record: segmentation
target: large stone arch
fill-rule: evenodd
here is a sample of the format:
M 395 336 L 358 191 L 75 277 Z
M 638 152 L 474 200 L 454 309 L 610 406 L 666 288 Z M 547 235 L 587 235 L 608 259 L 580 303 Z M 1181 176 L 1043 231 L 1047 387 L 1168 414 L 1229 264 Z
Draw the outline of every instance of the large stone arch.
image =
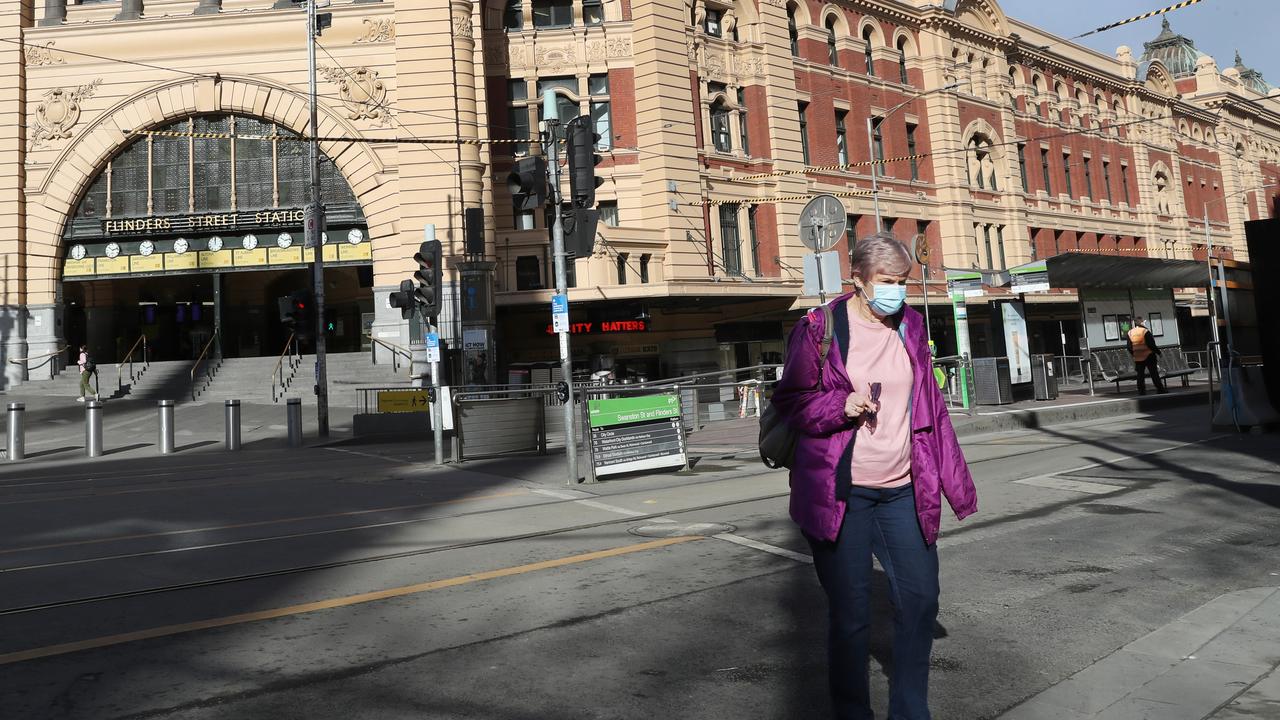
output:
M 1008 21 L 1003 11 L 994 0 L 952 0 L 955 16 L 963 23 L 976 26 L 989 33 L 1003 37 L 1009 35 Z
M 109 160 L 131 141 L 133 131 L 149 129 L 193 115 L 212 113 L 235 113 L 261 118 L 303 135 L 308 132 L 309 110 L 306 94 L 292 88 L 249 77 L 222 77 L 219 82 L 209 78 L 183 79 L 154 86 L 126 98 L 87 122 L 50 165 L 44 177 L 28 191 L 29 203 L 28 241 L 47 250 L 29 257 L 30 267 L 44 266 L 50 277 L 61 280 L 62 239 L 65 226 L 85 191 Z M 396 236 L 399 212 L 393 194 L 379 189 L 386 167 L 367 142 L 321 142 L 321 150 L 334 164 L 350 186 L 366 218 L 371 241 Z M 320 102 L 319 135 L 331 137 L 358 137 L 362 133 L 336 108 Z
M 1144 83 L 1147 88 L 1167 97 L 1174 97 L 1178 95 L 1174 79 L 1166 67 L 1158 60 L 1153 60 L 1148 62 L 1144 78 Z

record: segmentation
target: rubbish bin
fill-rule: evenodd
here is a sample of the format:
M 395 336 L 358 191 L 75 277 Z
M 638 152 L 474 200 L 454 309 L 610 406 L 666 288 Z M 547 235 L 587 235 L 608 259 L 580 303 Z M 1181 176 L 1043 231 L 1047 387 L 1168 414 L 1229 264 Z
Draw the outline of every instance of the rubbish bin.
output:
M 1032 380 L 1035 400 L 1039 401 L 1056 399 L 1058 395 L 1057 369 L 1054 363 L 1054 356 L 1049 354 L 1038 354 L 1031 357 Z
M 972 359 L 974 394 L 975 403 L 981 405 L 995 405 L 1014 403 L 1010 373 L 1009 360 L 1004 357 L 991 357 Z

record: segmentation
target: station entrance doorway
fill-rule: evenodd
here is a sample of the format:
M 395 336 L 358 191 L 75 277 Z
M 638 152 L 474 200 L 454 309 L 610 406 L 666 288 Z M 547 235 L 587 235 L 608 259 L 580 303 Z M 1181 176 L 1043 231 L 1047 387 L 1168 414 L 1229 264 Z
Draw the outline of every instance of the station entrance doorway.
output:
M 68 345 L 86 344 L 99 362 L 119 362 L 142 334 L 146 336 L 150 360 L 195 360 L 220 329 L 218 341 L 211 349 L 228 358 L 280 355 L 292 331 L 279 316 L 277 299 L 311 287 L 310 269 L 289 269 L 180 275 L 69 282 L 64 283 L 65 328 Z M 329 352 L 357 351 L 366 347 L 365 326 L 373 314 L 372 265 L 326 267 L 326 339 Z M 302 352 L 313 351 L 309 337 L 302 345 Z

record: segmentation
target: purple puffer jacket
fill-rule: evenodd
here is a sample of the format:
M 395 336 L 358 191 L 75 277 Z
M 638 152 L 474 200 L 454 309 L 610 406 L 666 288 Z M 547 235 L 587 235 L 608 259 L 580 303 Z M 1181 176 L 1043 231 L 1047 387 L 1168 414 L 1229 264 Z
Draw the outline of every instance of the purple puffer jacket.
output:
M 847 487 L 851 480 L 850 462 L 856 422 L 845 415 L 844 405 L 853 388 L 845 364 L 849 346 L 848 293 L 832 302 L 833 342 L 824 371 L 819 375 L 820 343 L 824 334 L 824 315 L 811 310 L 792 331 L 783 375 L 771 397 L 782 416 L 799 435 L 790 477 L 790 515 L 806 534 L 818 540 L 835 541 L 845 514 L 845 502 L 837 498 L 837 487 Z M 939 388 L 934 380 L 922 315 L 908 306 L 900 318 L 899 330 L 914 369 L 911 411 L 912 477 L 920 527 L 927 544 L 935 544 L 941 521 L 941 499 L 944 494 L 958 519 L 976 512 L 976 491 Z

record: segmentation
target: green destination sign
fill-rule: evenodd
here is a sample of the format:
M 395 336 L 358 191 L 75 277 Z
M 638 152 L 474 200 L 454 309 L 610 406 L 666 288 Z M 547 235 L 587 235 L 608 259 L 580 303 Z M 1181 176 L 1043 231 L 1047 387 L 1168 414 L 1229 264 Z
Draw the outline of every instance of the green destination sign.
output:
M 608 399 L 589 400 L 589 425 L 594 428 L 667 419 L 679 417 L 680 413 L 679 397 L 673 394 L 662 394 Z

